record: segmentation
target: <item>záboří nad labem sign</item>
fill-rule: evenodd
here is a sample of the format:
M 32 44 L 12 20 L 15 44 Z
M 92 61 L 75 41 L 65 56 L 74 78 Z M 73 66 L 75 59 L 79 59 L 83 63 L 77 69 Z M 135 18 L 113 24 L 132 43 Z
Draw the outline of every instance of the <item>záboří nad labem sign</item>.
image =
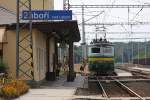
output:
M 72 11 L 70 10 L 32 10 L 31 13 L 32 20 L 72 20 Z M 22 19 L 25 20 L 29 20 L 30 18 L 30 12 L 26 10 L 22 12 Z

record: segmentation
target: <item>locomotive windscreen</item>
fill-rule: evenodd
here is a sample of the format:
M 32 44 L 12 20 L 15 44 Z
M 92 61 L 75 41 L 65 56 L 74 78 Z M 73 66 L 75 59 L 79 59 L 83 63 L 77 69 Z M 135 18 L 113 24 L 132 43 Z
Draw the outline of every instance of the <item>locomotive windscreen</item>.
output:
M 91 52 L 94 53 L 100 53 L 100 48 L 91 48 Z
M 112 53 L 112 48 L 110 47 L 105 47 L 103 51 L 105 53 Z

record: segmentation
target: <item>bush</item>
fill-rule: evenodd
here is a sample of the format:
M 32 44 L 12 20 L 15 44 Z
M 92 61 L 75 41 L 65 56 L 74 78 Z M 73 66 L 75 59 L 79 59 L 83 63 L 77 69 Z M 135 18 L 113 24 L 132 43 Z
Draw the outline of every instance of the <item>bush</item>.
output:
M 6 84 L 1 88 L 1 92 L 0 93 L 2 97 L 9 98 L 14 98 L 19 96 L 27 92 L 28 92 L 29 88 L 29 87 L 26 83 L 25 81 L 19 80 L 14 80 L 11 82 Z
M 7 65 L 2 61 L 4 60 L 0 59 L 0 73 L 6 73 L 8 68 L 7 69 Z

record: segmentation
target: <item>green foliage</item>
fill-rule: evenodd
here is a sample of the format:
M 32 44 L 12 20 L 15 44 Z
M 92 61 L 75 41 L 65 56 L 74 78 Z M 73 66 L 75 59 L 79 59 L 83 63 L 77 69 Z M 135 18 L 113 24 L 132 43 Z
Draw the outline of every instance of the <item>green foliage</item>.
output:
M 80 46 L 74 46 L 74 62 L 77 63 L 81 63 L 82 53 L 82 47 Z
M 0 59 L 0 73 L 6 73 L 8 68 L 7 65 L 7 63 L 6 65 L 2 59 Z
M 139 52 L 140 58 L 144 58 L 145 56 L 145 44 L 147 48 L 147 57 L 150 57 L 150 41 L 146 42 L 131 42 L 127 43 L 119 42 L 114 43 L 115 45 L 115 62 L 122 62 L 123 59 L 123 62 L 128 62 L 132 61 L 132 47 L 133 49 L 133 58 L 138 58 L 138 46 L 139 48 Z
M 146 57 L 145 55 L 145 51 L 139 53 L 139 58 L 141 58 L 150 57 L 150 51 L 147 51 L 146 53 Z M 133 58 L 137 59 L 138 58 L 138 54 Z

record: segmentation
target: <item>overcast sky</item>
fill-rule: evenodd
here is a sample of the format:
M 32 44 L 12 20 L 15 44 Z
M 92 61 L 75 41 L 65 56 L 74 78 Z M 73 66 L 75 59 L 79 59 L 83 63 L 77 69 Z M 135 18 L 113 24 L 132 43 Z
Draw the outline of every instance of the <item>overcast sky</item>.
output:
M 150 22 L 150 8 L 134 8 L 129 9 L 129 13 L 128 12 L 128 9 L 124 8 L 120 9 L 116 8 L 111 8 L 103 9 L 99 8 L 95 9 L 91 8 L 87 9 L 86 7 L 85 12 L 85 20 L 86 20 L 100 13 L 101 13 L 100 15 L 96 17 L 89 21 L 87 22 L 90 23 L 94 22 L 98 23 L 102 23 L 119 22 L 128 22 L 128 14 L 129 14 L 129 20 L 129 21 L 134 22 Z M 111 38 L 110 42 L 111 41 L 113 42 L 116 41 L 143 41 L 150 39 L 150 35 L 148 34 L 131 34 L 133 32 L 150 32 L 150 25 L 132 25 L 134 26 L 128 25 L 115 25 L 111 26 L 105 26 L 106 28 L 106 32 L 128 32 L 129 34 L 107 34 L 107 39 Z M 131 5 L 136 4 L 134 5 L 143 4 L 150 4 L 150 0 L 70 0 L 70 5 L 81 4 L 83 4 L 88 5 L 88 4 L 92 5 L 96 4 L 103 5 L 120 5 L 127 4 Z M 95 38 L 95 27 L 97 26 L 87 26 L 85 27 L 86 35 L 86 40 L 88 43 L 92 40 L 91 39 Z M 78 20 L 78 24 L 82 22 L 81 9 L 70 9 L 73 10 L 73 18 L 74 20 Z M 63 0 L 55 0 L 55 9 L 63 9 Z M 115 40 L 115 38 L 146 38 L 144 39 L 132 39 L 125 40 L 121 39 L 119 40 Z M 103 38 L 103 34 L 99 32 L 97 32 L 97 33 L 99 37 L 102 36 Z M 82 34 L 82 31 L 81 25 L 79 25 L 79 28 Z M 100 25 L 96 27 L 102 27 Z M 81 33 L 81 37 L 82 35 Z M 101 31 L 101 28 L 100 29 Z

